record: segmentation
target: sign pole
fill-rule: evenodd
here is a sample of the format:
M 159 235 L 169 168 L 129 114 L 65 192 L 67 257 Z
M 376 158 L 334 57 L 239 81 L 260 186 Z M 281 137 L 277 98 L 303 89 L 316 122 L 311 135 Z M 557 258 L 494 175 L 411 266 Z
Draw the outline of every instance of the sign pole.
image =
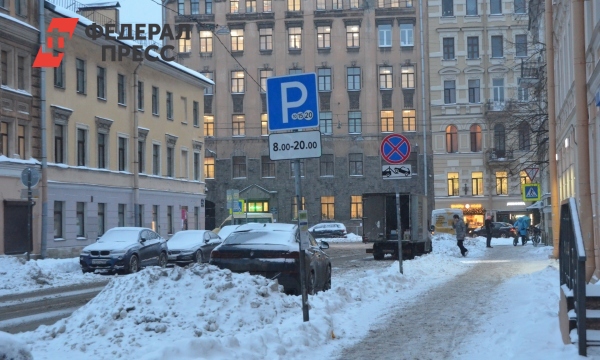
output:
M 402 242 L 401 233 L 400 235 L 401 229 L 401 217 L 400 198 L 398 190 L 398 185 L 396 182 L 396 196 L 397 218 L 397 229 L 398 245 L 399 271 L 402 275 L 403 273 L 403 259 Z
M 306 281 L 305 254 L 305 250 L 302 245 L 302 241 L 300 239 L 299 244 L 299 254 L 300 276 L 300 282 L 302 294 L 302 303 L 303 321 L 305 322 L 309 321 L 309 314 Z M 297 205 L 298 229 L 300 232 L 300 217 L 301 203 L 300 162 L 297 158 L 294 162 L 295 181 L 296 201 Z
M 28 243 L 31 244 L 32 242 L 32 191 L 31 187 L 32 183 L 31 174 L 31 169 L 27 167 L 27 176 L 28 198 L 28 213 L 27 226 L 28 236 L 27 234 Z M 28 251 L 27 255 L 28 261 L 29 259 L 29 253 Z

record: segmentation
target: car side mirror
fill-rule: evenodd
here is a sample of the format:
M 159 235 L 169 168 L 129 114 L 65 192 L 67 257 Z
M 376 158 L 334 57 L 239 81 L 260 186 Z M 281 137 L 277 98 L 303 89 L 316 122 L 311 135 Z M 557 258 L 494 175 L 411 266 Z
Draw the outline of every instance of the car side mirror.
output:
M 324 241 L 321 241 L 319 245 L 320 249 L 329 249 L 329 247 L 330 247 L 328 243 Z
M 145 237 L 141 237 L 140 241 L 143 243 L 144 242 L 147 240 Z
M 209 241 L 209 239 L 204 239 L 204 243 L 208 243 Z
M 430 231 L 433 232 L 435 231 L 435 226 L 433 225 L 430 226 Z

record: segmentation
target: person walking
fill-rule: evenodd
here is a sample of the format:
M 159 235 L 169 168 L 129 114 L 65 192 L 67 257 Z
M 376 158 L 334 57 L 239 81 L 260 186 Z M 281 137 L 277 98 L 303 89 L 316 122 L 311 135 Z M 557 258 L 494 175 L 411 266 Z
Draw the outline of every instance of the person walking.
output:
M 468 252 L 468 251 L 464 246 L 463 244 L 466 233 L 466 226 L 464 222 L 459 216 L 460 215 L 455 214 L 454 216 L 453 214 L 453 227 L 455 230 L 457 241 L 457 245 L 459 248 L 463 257 L 465 257 Z
M 485 222 L 485 226 L 487 234 L 486 245 L 487 248 L 492 248 L 491 244 L 492 232 L 492 220 L 490 215 L 489 214 L 486 218 Z

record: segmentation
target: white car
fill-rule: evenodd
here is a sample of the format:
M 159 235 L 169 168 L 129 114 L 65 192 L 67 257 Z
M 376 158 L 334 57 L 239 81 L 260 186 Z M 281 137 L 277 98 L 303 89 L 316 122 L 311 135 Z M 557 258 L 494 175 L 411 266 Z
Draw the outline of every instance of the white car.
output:
M 307 230 L 316 238 L 345 238 L 347 235 L 347 231 L 345 225 L 341 223 L 320 223 L 315 225 Z

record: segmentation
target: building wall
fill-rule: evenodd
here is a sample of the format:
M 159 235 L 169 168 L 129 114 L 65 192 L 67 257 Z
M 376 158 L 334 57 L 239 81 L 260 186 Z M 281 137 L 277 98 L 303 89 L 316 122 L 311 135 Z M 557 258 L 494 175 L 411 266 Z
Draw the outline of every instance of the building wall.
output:
M 268 201 L 271 210 L 281 222 L 292 221 L 292 199 L 295 189 L 289 160 L 277 161 L 275 176 L 262 177 L 261 156 L 269 156 L 267 133 L 261 131 L 261 114 L 265 113 L 265 95 L 260 90 L 260 70 L 270 69 L 275 76 L 286 75 L 295 70 L 302 72 L 317 72 L 321 69 L 331 69 L 331 91 L 319 91 L 323 155 L 332 155 L 334 162 L 334 175 L 321 176 L 319 159 L 304 159 L 305 174 L 302 180 L 302 190 L 311 225 L 324 220 L 321 209 L 321 196 L 335 196 L 335 213 L 330 220 L 344 222 L 350 230 L 361 234 L 361 218 L 351 218 L 351 196 L 372 192 L 396 192 L 396 182 L 382 179 L 379 147 L 383 138 L 391 132 L 404 133 L 411 141 L 412 153 L 408 161 L 417 175 L 411 180 L 399 181 L 399 192 L 423 194 L 423 119 L 421 103 L 421 70 L 419 40 L 419 13 L 416 2 L 400 1 L 399 8 L 379 7 L 374 2 L 357 2 L 354 9 L 345 1 L 342 9 L 334 10 L 328 1 L 325 10 L 316 10 L 316 2 L 297 2 L 302 5 L 300 11 L 288 11 L 288 2 L 272 1 L 272 11 L 264 11 L 264 1 L 257 1 L 257 12 L 250 12 L 241 1 L 239 13 L 230 13 L 230 2 L 212 2 L 212 14 L 206 14 L 205 1 L 200 1 L 199 14 L 191 14 L 190 1 L 186 1 L 183 15 L 176 15 L 177 3 L 171 2 L 164 21 L 170 24 L 198 23 L 192 36 L 190 52 L 179 53 L 178 62 L 199 71 L 212 74 L 216 83 L 213 95 L 206 95 L 205 116 L 214 116 L 214 133 L 206 137 L 207 157 L 215 158 L 215 177 L 207 179 L 208 199 L 216 204 L 216 224 L 227 216 L 226 189 L 241 189 L 240 199 Z M 230 34 L 211 36 L 213 47 L 211 52 L 200 53 L 200 31 L 217 24 L 225 25 Z M 243 70 L 242 65 L 247 71 L 244 82 L 246 88 L 243 94 L 231 93 L 231 71 Z M 348 67 L 358 67 L 361 71 L 361 91 L 348 91 L 347 72 Z M 407 64 L 414 65 L 415 87 L 410 89 L 401 87 L 401 68 Z M 379 66 L 391 66 L 393 83 L 391 90 L 381 90 L 379 84 Z M 391 25 L 392 39 L 390 48 L 379 48 L 378 43 L 378 28 L 385 24 Z M 359 25 L 360 47 L 344 47 L 347 38 L 346 26 Z M 413 24 L 413 46 L 400 46 L 400 24 Z M 331 26 L 331 47 L 318 49 L 318 26 Z M 259 28 L 273 28 L 272 50 L 260 50 Z M 289 49 L 289 34 L 292 27 L 302 27 L 302 50 Z M 349 153 L 361 154 L 363 172 L 357 176 L 349 174 Z M 244 29 L 243 51 L 231 51 L 231 30 Z M 246 176 L 234 178 L 232 162 L 234 156 L 245 156 Z M 245 115 L 245 134 L 239 137 L 232 132 L 232 115 Z M 402 126 L 403 109 L 415 109 L 417 122 L 412 130 Z M 381 131 L 380 110 L 394 110 L 393 128 Z M 348 115 L 352 111 L 360 111 L 363 127 L 358 131 L 350 131 Z M 323 127 L 325 113 L 332 115 L 330 128 Z M 216 28 L 216 35 L 225 29 Z

